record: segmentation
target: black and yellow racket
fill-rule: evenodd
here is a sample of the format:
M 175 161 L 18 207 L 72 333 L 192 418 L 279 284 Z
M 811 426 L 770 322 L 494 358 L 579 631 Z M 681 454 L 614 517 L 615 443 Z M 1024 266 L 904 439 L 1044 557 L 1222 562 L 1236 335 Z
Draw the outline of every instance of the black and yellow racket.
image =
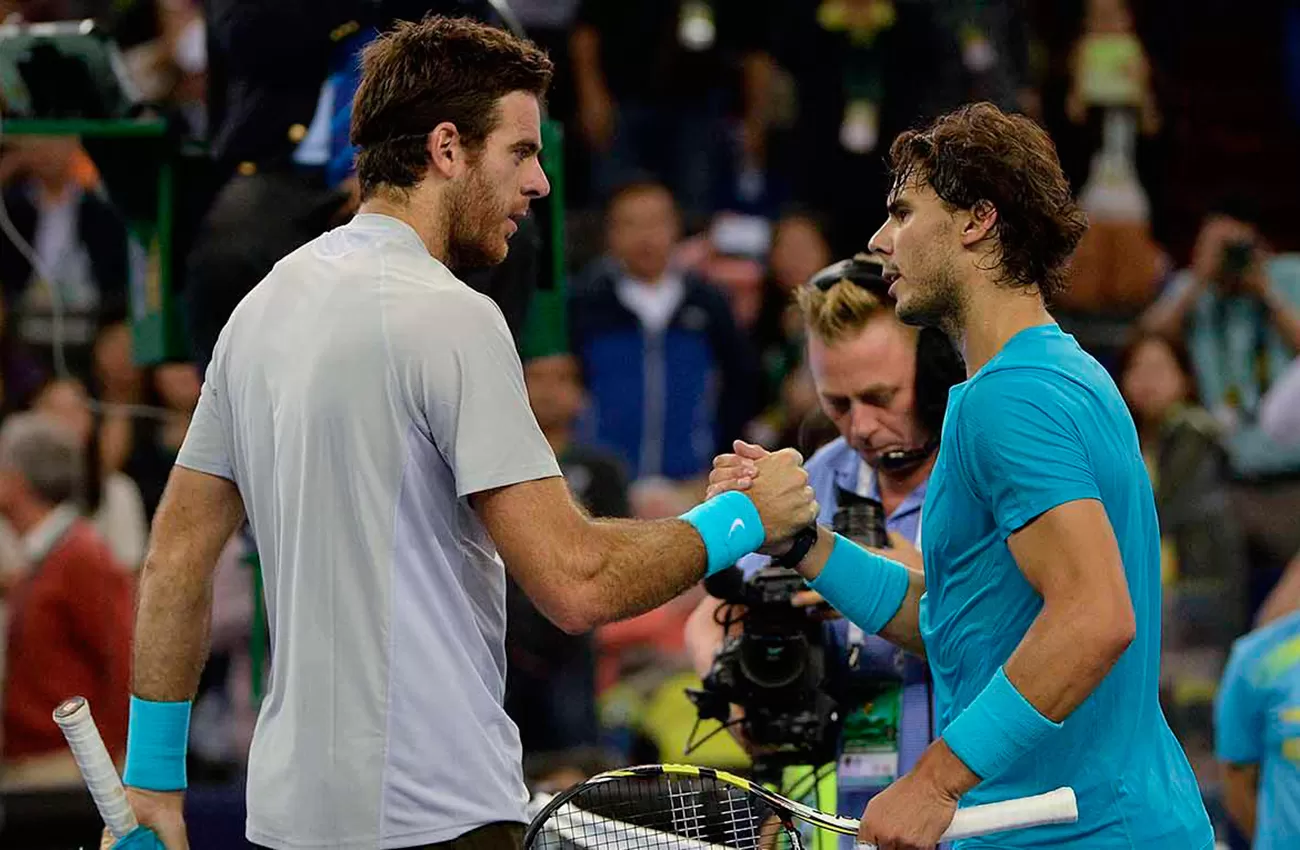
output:
M 859 821 L 821 812 L 773 792 L 752 781 L 720 770 L 682 765 L 661 764 L 633 767 L 602 773 L 552 798 L 527 828 L 524 850 L 787 850 L 802 850 L 796 822 L 803 822 L 835 834 L 857 835 Z M 1076 798 L 1071 788 L 1061 788 L 1042 795 L 959 809 L 943 839 L 947 841 L 999 832 L 1078 820 Z

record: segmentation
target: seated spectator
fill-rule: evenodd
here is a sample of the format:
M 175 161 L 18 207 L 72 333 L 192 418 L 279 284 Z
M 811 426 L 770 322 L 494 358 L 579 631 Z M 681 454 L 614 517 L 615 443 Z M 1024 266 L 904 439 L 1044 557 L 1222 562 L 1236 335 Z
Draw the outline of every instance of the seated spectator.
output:
M 127 227 L 112 205 L 98 192 L 87 189 L 76 176 L 80 147 L 74 138 L 23 137 L 12 154 L 19 178 L 4 190 L 4 201 L 17 233 L 30 247 L 37 261 L 34 269 L 27 252 L 7 239 L 0 243 L 0 285 L 15 334 L 50 366 L 65 358 L 67 367 L 74 375 L 89 376 L 92 347 L 101 326 L 124 319 L 130 266 Z M 60 350 L 56 351 L 55 316 L 61 310 Z
M 1252 222 L 1254 217 L 1244 203 L 1223 203 L 1206 217 L 1194 249 L 1192 266 L 1176 275 L 1158 301 L 1147 310 L 1140 322 L 1146 329 L 1172 336 L 1186 334 L 1201 404 L 1219 420 L 1235 479 L 1232 498 L 1252 555 L 1251 602 L 1256 605 L 1271 588 L 1284 563 L 1300 549 L 1300 524 L 1293 520 L 1300 498 L 1300 444 L 1282 445 L 1266 434 L 1259 421 L 1262 401 L 1300 350 L 1300 255 L 1273 255 Z
M 144 508 L 139 488 L 131 478 L 120 471 L 105 469 L 101 459 L 99 422 L 91 411 L 89 396 L 83 384 L 74 377 L 50 382 L 37 395 L 33 403 L 33 409 L 59 421 L 82 441 L 86 463 L 86 486 L 82 508 L 85 515 L 89 517 L 119 563 L 131 569 L 137 569 L 145 556 L 148 531 Z
M 1300 750 L 1297 746 L 1297 729 L 1300 717 L 1300 613 L 1292 613 L 1236 641 L 1220 688 L 1216 710 L 1216 751 L 1222 766 L 1223 803 L 1230 817 L 1255 850 L 1280 850 L 1300 846 Z
M 607 215 L 608 262 L 602 262 L 583 291 L 576 293 L 570 303 L 571 347 L 581 364 L 591 400 L 587 425 L 592 440 L 617 452 L 635 478 L 662 476 L 676 481 L 707 475 L 714 454 L 727 449 L 756 411 L 757 363 L 740 332 L 722 295 L 695 275 L 676 272 L 669 264 L 682 229 L 672 194 L 661 184 L 643 181 L 623 188 L 611 201 Z
M 1246 619 L 1246 562 L 1240 531 L 1229 507 L 1227 458 L 1218 440 L 1219 429 L 1212 416 L 1194 404 L 1195 390 L 1187 351 L 1179 342 L 1155 335 L 1139 335 L 1128 345 L 1120 360 L 1120 385 L 1135 420 L 1153 484 L 1162 534 L 1165 602 L 1161 685 L 1166 715 L 1198 773 L 1206 780 L 1212 775 L 1212 737 L 1210 703 L 1232 640 L 1244 630 Z
M 81 785 L 80 775 L 57 726 L 50 719 L 52 708 L 72 694 L 87 697 L 110 755 L 124 755 L 127 727 L 133 599 L 133 578 L 116 561 L 91 524 L 81 517 L 74 503 L 85 486 L 82 444 L 76 435 L 42 414 L 28 413 L 11 416 L 0 430 L 0 513 L 20 535 L 30 569 L 8 593 L 9 617 L 6 681 L 3 702 L 3 762 L 6 787 Z
M 567 635 L 542 614 L 512 580 L 507 587 L 507 649 L 508 671 L 505 708 L 518 727 L 524 753 L 569 749 L 596 744 L 598 733 L 595 700 L 595 662 L 592 634 Z M 573 428 L 584 399 L 577 361 L 570 354 L 532 358 L 525 363 L 525 378 L 532 410 L 556 456 L 570 491 L 587 512 L 596 517 L 625 517 L 629 515 L 627 481 L 617 457 L 573 442 Z

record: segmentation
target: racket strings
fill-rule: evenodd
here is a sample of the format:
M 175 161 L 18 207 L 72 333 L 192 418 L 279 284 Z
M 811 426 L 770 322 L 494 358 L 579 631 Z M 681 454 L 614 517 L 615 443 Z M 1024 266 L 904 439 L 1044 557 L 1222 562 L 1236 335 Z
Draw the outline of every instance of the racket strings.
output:
M 586 786 L 551 813 L 529 846 L 536 850 L 785 850 L 793 845 L 776 812 L 764 801 L 739 788 L 708 777 L 659 777 L 645 778 L 619 778 Z

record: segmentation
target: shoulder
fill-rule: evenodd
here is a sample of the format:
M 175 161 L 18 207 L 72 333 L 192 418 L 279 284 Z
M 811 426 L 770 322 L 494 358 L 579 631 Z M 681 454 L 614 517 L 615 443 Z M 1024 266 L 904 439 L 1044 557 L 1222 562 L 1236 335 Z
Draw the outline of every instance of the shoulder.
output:
M 684 290 L 684 306 L 696 305 L 703 308 L 714 316 L 726 314 L 729 318 L 730 307 L 726 298 L 718 288 L 692 272 L 687 272 L 682 275 Z
M 50 554 L 50 558 L 58 561 L 70 572 L 83 575 L 108 571 L 112 574 L 125 573 L 121 566 L 117 563 L 107 543 L 91 521 L 83 517 L 77 519 L 59 544 Z

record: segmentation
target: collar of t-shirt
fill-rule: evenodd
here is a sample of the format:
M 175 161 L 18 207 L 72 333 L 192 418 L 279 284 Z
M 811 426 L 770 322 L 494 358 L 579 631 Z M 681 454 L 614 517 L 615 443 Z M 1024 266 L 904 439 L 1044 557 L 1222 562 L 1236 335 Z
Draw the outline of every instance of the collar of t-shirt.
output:
M 625 275 L 616 282 L 615 292 L 620 302 L 638 317 L 645 329 L 655 333 L 665 330 L 683 299 L 685 294 L 684 282 L 679 275 L 668 273 L 655 283 L 648 283 Z
M 79 515 L 77 509 L 69 504 L 61 504 L 52 511 L 39 523 L 22 537 L 23 552 L 32 566 L 40 565 L 69 530 Z

